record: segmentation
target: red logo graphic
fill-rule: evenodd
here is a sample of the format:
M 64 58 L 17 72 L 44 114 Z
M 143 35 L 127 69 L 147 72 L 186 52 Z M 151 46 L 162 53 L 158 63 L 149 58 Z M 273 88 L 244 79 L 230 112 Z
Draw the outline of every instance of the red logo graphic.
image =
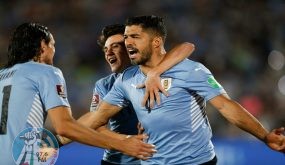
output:
M 92 104 L 98 104 L 99 102 L 99 95 L 98 94 L 94 94 L 92 100 Z
M 58 95 L 64 98 L 66 98 L 66 95 L 64 91 L 64 86 L 62 85 L 56 85 L 56 87 Z

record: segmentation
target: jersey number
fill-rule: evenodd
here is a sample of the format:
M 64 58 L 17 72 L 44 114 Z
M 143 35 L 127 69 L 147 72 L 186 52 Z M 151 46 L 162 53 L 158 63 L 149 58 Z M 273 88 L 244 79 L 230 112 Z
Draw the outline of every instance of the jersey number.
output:
M 8 105 L 10 97 L 11 87 L 13 86 L 9 85 L 8 86 L 4 86 L 3 90 L 2 93 L 3 91 L 2 107 L 1 117 L 0 124 L 0 134 L 6 134 L 7 130 L 7 126 L 8 112 Z

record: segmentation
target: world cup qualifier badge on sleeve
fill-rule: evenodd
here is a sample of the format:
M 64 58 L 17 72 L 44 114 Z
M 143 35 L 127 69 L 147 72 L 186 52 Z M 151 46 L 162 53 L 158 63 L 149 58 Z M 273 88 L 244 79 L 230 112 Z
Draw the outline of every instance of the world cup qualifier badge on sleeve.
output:
M 96 108 L 99 103 L 100 97 L 98 94 L 93 94 L 91 105 L 92 108 Z
M 13 156 L 12 154 L 14 160 L 17 165 L 53 165 L 55 164 L 59 154 L 59 145 L 55 136 L 49 131 L 43 128 L 31 127 L 20 132 L 16 137 L 13 142 L 12 151 Z
M 63 98 L 67 98 L 66 97 L 65 89 L 63 85 L 56 85 L 56 89 L 59 96 Z

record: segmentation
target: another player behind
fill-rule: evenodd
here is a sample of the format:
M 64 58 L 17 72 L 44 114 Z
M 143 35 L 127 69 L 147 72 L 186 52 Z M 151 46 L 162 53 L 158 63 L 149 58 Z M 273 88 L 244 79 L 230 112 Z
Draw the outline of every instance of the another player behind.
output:
M 0 129 L 0 164 L 7 165 L 14 164 L 12 153 L 12 145 L 13 141 L 18 134 L 27 128 L 42 128 L 48 114 L 56 131 L 59 134 L 80 142 L 86 144 L 109 149 L 116 149 L 126 154 L 144 159 L 146 159 L 154 153 L 153 145 L 143 143 L 144 136 L 142 135 L 123 140 L 118 140 L 95 131 L 79 124 L 72 117 L 69 103 L 67 99 L 67 95 L 65 81 L 61 71 L 57 68 L 52 66 L 55 49 L 55 41 L 52 35 L 49 31 L 47 27 L 36 23 L 24 23 L 16 28 L 12 36 L 8 49 L 8 61 L 6 66 L 0 70 L 0 101 L 1 120 Z M 31 149 L 27 152 L 33 151 L 35 155 L 37 153 Z M 32 134 L 31 139 L 36 138 Z M 28 151 L 24 147 L 23 151 Z

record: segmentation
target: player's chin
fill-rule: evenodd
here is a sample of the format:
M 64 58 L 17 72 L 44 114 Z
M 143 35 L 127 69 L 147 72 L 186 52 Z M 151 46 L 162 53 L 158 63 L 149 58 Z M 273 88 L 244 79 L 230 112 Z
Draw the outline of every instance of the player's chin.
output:
M 119 67 L 115 65 L 113 65 L 111 66 L 111 70 L 113 73 L 117 73 L 119 71 Z
M 134 65 L 140 65 L 140 63 L 137 59 L 133 58 L 129 59 L 131 60 L 131 64 Z

